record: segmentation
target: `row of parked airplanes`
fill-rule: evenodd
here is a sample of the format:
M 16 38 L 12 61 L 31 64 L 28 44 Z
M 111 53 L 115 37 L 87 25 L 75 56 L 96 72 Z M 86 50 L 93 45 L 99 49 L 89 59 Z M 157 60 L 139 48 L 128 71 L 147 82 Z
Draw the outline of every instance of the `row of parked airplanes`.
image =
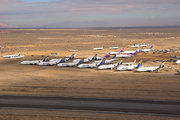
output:
M 58 65 L 56 66 L 61 67 L 70 66 L 68 67 L 76 66 L 79 68 L 92 68 L 96 67 L 99 69 L 112 69 L 116 68 L 116 70 L 130 70 L 130 71 L 135 69 L 135 70 L 140 72 L 143 71 L 147 71 L 151 72 L 155 71 L 159 71 L 160 68 L 164 67 L 164 63 L 166 62 L 162 62 L 159 66 L 151 67 L 143 67 L 142 64 L 142 59 L 138 64 L 134 64 L 136 63 L 136 59 L 134 62 L 130 63 L 122 63 L 122 59 L 117 63 L 110 63 L 113 62 L 118 57 L 122 58 L 131 57 L 135 55 L 140 52 L 147 52 L 151 50 L 153 46 L 152 46 L 148 49 L 142 49 L 134 51 L 124 51 L 124 48 L 118 52 L 108 52 L 107 55 L 103 56 L 97 56 L 97 53 L 95 56 L 91 57 L 84 58 L 80 59 L 75 59 L 76 54 L 72 54 L 71 56 L 66 56 L 62 58 L 56 59 L 52 59 L 49 61 L 48 62 L 49 56 L 42 60 L 24 61 L 21 62 L 22 65 L 28 64 L 35 65 L 40 65 L 40 66 L 44 65 L 48 65 L 52 66 L 53 65 Z M 2 57 L 17 57 L 21 54 L 19 53 L 18 55 L 14 55 L 4 56 Z M 106 58 L 110 57 L 113 53 L 114 55 L 110 60 L 106 60 Z M 66 62 L 70 60 L 73 62 L 69 63 Z M 91 62 L 93 63 L 85 64 L 85 63 L 87 62 Z M 128 54 L 120 54 L 122 53 L 130 53 Z M 172 57 L 176 57 L 177 59 L 177 56 L 170 56 Z M 71 60 L 73 59 L 75 60 Z
M 135 45 L 134 43 L 134 45 L 130 47 L 135 48 L 142 47 L 146 47 L 150 44 L 141 44 Z M 93 48 L 93 50 L 100 50 L 104 49 L 104 44 L 102 47 L 98 48 Z M 121 46 L 119 45 L 116 47 L 111 47 L 108 49 L 117 49 Z M 79 49 L 77 50 L 70 50 L 68 51 L 75 52 L 81 50 Z

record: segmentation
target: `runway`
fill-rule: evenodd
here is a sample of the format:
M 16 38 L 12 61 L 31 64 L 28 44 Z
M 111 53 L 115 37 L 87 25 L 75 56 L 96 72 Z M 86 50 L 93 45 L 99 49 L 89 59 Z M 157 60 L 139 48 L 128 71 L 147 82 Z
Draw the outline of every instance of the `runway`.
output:
M 75 97 L 71 97 L 41 96 L 20 96 L 4 95 L 0 95 L 0 109 L 33 109 L 50 110 L 71 111 L 93 112 L 114 113 L 135 114 L 154 115 L 171 116 L 175 116 L 180 117 L 180 101 L 166 101 L 146 100 L 126 99 L 105 98 L 91 98 Z

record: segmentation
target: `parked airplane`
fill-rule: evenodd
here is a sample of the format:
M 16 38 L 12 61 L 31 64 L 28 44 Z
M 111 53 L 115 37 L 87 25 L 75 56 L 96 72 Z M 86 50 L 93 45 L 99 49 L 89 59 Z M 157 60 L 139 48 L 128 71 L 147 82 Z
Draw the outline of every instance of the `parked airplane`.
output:
M 111 58 L 113 59 L 107 60 L 106 59 L 105 63 L 109 63 L 117 59 L 116 58 L 117 55 L 116 54 Z M 94 63 L 100 63 L 102 61 L 94 61 Z
M 132 54 L 117 54 L 116 57 L 124 58 L 131 57 L 135 55 L 137 55 L 137 51 L 136 51 Z
M 150 45 L 148 44 L 141 44 L 138 46 L 142 47 L 146 47 Z
M 123 71 L 126 70 L 132 71 L 132 70 L 137 68 L 142 65 L 142 61 L 140 61 L 137 65 L 133 65 L 136 63 L 136 59 L 134 62 L 130 63 L 123 63 L 117 67 L 117 70 Z
M 119 65 L 123 64 L 122 63 L 122 58 L 118 63 L 114 64 L 104 65 L 99 66 L 98 69 L 111 69 L 111 70 Z
M 82 59 L 75 63 L 76 62 L 68 63 L 60 63 L 56 66 L 61 67 L 67 66 L 70 67 L 78 65 L 82 63 L 84 63 L 84 58 L 82 58 Z
M 137 45 L 134 44 L 134 45 L 130 47 L 134 48 L 138 48 L 140 45 L 139 44 Z
M 80 49 L 76 50 L 68 50 L 71 52 L 78 52 Z
M 132 53 L 137 52 L 138 53 L 142 51 L 142 47 L 141 49 L 137 49 L 136 51 L 125 51 L 121 53 L 128 54 L 134 54 Z
M 3 58 L 6 58 L 17 57 L 21 54 L 20 53 L 19 51 L 18 55 L 11 55 L 3 56 Z
M 100 63 L 96 63 L 94 62 L 90 64 L 81 64 L 77 66 L 80 68 L 90 68 L 97 67 L 101 65 L 105 64 L 105 59 L 107 58 L 103 58 Z
M 153 46 L 152 46 L 148 49 L 143 49 L 139 51 L 141 52 L 148 52 L 152 50 Z
M 48 61 L 49 57 L 48 55 L 46 58 L 42 60 L 38 60 L 28 61 L 23 61 L 19 64 L 25 65 L 26 64 L 30 64 L 34 65 L 40 62 L 43 62 Z
M 75 54 L 70 55 L 72 56 L 65 56 L 65 61 L 67 61 L 71 59 L 75 59 L 73 58 L 77 55 Z M 52 59 L 48 62 L 58 62 L 63 58 L 58 58 L 60 59 Z
M 110 57 L 110 54 L 112 53 L 108 52 L 107 55 L 103 56 L 98 56 L 97 55 L 96 60 L 103 60 L 101 59 L 106 58 Z M 86 58 L 89 59 L 89 58 L 90 57 Z
M 96 60 L 97 56 L 97 54 L 94 55 L 96 56 L 89 58 L 91 57 L 89 57 L 85 59 L 84 58 L 84 62 L 89 62 L 93 60 Z M 80 60 L 82 59 L 76 59 L 71 62 L 75 62 L 75 63 L 79 61 Z
M 121 54 L 119 53 L 123 52 L 124 48 L 123 47 L 120 51 L 112 52 L 108 52 L 107 55 L 108 53 L 113 54 Z
M 111 47 L 108 49 L 117 49 L 121 46 L 119 44 L 118 47 Z
M 13 56 L 9 58 L 11 59 L 19 59 L 24 57 L 26 55 L 21 55 L 23 56 Z
M 180 64 L 180 60 L 178 60 L 177 59 L 176 64 Z
M 144 67 L 142 66 L 137 69 L 136 70 L 136 71 L 141 72 L 145 71 L 152 72 L 156 71 L 159 72 L 159 69 L 163 67 L 164 67 L 165 62 L 163 62 L 159 65 L 161 66 L 149 67 Z
M 104 49 L 104 45 L 100 48 L 93 48 L 93 50 L 100 50 Z
M 172 56 L 170 53 L 170 57 L 175 58 L 176 58 L 180 59 L 180 57 L 175 56 L 177 55 Z
M 37 63 L 37 65 L 42 66 L 46 65 L 47 66 L 51 66 L 57 64 L 62 63 L 66 61 L 66 58 L 65 57 L 63 58 L 58 62 L 54 61 L 52 62 L 48 61 L 50 62 L 41 62 Z

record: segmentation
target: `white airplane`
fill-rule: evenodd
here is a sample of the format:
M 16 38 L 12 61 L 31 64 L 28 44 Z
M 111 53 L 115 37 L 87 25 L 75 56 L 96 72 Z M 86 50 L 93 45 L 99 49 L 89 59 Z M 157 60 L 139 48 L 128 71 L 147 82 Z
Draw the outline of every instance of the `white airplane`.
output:
M 130 55 L 128 54 L 117 54 L 116 57 L 124 58 L 131 57 L 135 55 L 137 55 L 137 51 L 134 52 L 134 53 Z
M 94 57 L 89 57 L 85 59 L 84 58 L 84 62 L 89 62 L 93 60 L 97 60 L 97 55 L 96 53 Z M 71 62 L 75 62 L 75 63 L 79 61 L 80 60 L 82 59 L 76 59 Z
M 65 61 L 67 61 L 71 59 L 75 59 L 73 58 L 77 55 L 75 54 L 70 55 L 72 56 L 65 56 Z M 52 59 L 48 62 L 58 62 L 63 58 L 58 58 L 60 59 Z
M 180 64 L 180 60 L 178 60 L 177 59 L 176 64 Z
M 146 47 L 150 45 L 148 44 L 141 44 L 138 46 L 142 47 Z
M 80 49 L 76 50 L 68 50 L 71 52 L 78 52 Z
M 66 62 L 66 58 L 65 57 L 60 60 L 61 61 L 55 62 L 57 61 L 49 62 L 41 62 L 37 63 L 37 65 L 42 66 L 46 66 L 44 65 L 48 66 L 46 65 L 50 66 L 61 63 Z
M 111 47 L 108 49 L 117 49 L 121 46 L 119 44 L 118 47 Z
M 82 64 L 78 65 L 78 68 L 90 68 L 97 67 L 101 65 L 105 64 L 105 59 L 107 58 L 103 58 L 100 63 L 94 63 L 94 62 L 90 64 Z
M 154 72 L 155 71 L 159 72 L 159 69 L 165 66 L 164 65 L 165 62 L 163 62 L 159 65 L 161 66 L 149 67 L 144 67 L 142 66 L 137 69 L 136 70 L 136 71 L 141 72 L 147 72 L 145 71 L 150 72 Z
M 111 69 L 111 70 L 119 65 L 123 64 L 122 63 L 122 58 L 118 63 L 114 64 L 104 65 L 99 66 L 98 69 Z
M 82 63 L 84 63 L 84 58 L 82 58 L 82 59 L 75 63 L 76 62 L 68 63 L 60 63 L 56 65 L 59 67 L 66 67 L 64 66 L 70 67 L 78 65 Z
M 39 60 L 27 61 L 22 61 L 20 64 L 24 65 L 29 64 L 34 65 L 38 63 L 48 61 L 49 57 L 48 55 L 44 60 Z
M 105 60 L 105 63 L 110 63 L 115 60 L 116 60 L 116 55 L 117 57 L 116 53 L 112 58 L 113 59 L 107 60 Z M 102 60 L 98 61 L 94 61 L 95 64 L 102 62 L 100 61 Z
M 21 55 L 23 56 L 13 56 L 9 59 L 19 59 L 24 57 L 26 55 Z
M 148 52 L 152 50 L 153 46 L 152 45 L 149 49 L 144 49 L 138 51 L 142 52 Z
M 139 44 L 137 45 L 134 44 L 134 45 L 130 47 L 134 48 L 138 48 L 140 45 Z
M 17 57 L 21 54 L 20 53 L 19 51 L 18 55 L 11 55 L 3 56 L 3 58 L 6 58 Z
M 128 54 L 132 54 L 136 52 L 137 50 L 137 54 L 138 53 L 142 51 L 142 47 L 141 49 L 137 49 L 136 51 L 125 51 L 121 53 Z
M 142 64 L 141 60 L 137 65 L 133 65 L 136 63 L 136 59 L 134 62 L 130 63 L 122 63 L 121 65 L 117 66 L 117 70 L 122 71 L 127 70 L 132 71 L 132 70 L 137 68 L 142 65 Z
M 100 50 L 104 49 L 104 45 L 100 48 L 93 48 L 93 50 Z
M 113 54 L 121 54 L 119 53 L 123 52 L 124 48 L 123 47 L 120 51 L 112 52 L 108 52 L 107 55 L 108 53 Z
M 180 57 L 179 57 L 175 55 L 173 57 L 170 53 L 170 57 L 175 58 L 176 58 L 180 59 Z

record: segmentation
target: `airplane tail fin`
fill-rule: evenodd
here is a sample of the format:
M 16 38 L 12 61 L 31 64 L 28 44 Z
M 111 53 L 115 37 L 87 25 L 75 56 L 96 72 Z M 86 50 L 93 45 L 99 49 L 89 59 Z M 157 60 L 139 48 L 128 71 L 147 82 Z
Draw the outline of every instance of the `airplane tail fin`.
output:
M 104 45 L 101 47 L 104 48 Z
M 82 58 L 77 64 L 77 65 L 83 63 L 84 62 L 84 58 Z
M 73 59 L 75 59 L 73 58 L 77 55 L 73 53 L 69 58 L 68 60 Z
M 18 56 L 20 56 L 20 52 L 19 51 Z
M 95 55 L 92 59 L 92 60 L 96 60 L 97 58 L 97 54 L 95 54 Z
M 131 56 L 137 55 L 137 51 L 135 51 Z
M 121 51 L 118 52 L 120 53 L 124 51 L 124 48 L 122 48 Z
M 43 61 L 43 62 L 48 61 L 49 57 L 48 55 Z
M 120 45 L 120 43 L 118 46 L 119 49 Z
M 57 64 L 64 62 L 65 62 L 65 57 L 63 57 Z
M 105 62 L 106 58 L 103 58 L 99 65 L 96 66 L 99 66 L 105 64 Z
M 116 54 L 115 54 L 112 59 L 115 59 L 116 58 Z
M 148 49 L 152 49 L 154 47 L 152 46 Z
M 136 59 L 135 58 L 134 63 L 136 63 Z
M 118 63 L 118 65 L 121 65 L 123 60 L 121 59 Z
M 140 68 L 138 67 L 142 66 L 142 62 L 143 62 L 141 59 L 140 61 L 137 65 L 136 68 Z
M 160 64 L 159 68 L 160 68 L 164 67 L 165 61 L 164 61 Z

